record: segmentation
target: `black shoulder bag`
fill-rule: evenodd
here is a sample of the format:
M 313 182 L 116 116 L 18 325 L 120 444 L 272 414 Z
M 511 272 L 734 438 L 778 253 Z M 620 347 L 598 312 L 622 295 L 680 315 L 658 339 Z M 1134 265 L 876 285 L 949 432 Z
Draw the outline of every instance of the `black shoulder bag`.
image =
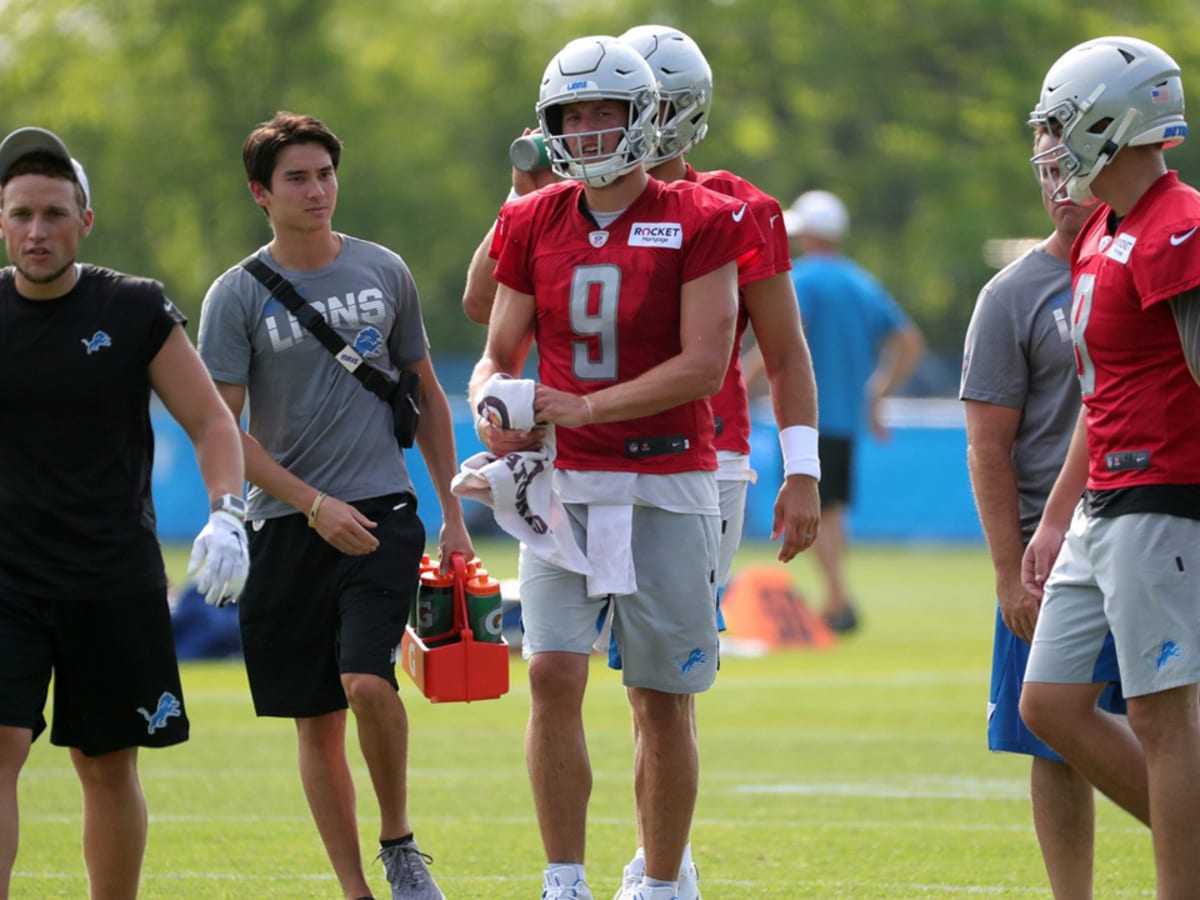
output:
M 392 411 L 395 437 L 402 448 L 412 448 L 420 419 L 420 375 L 400 366 L 398 382 L 393 382 L 380 370 L 366 363 L 360 354 L 340 337 L 319 311 L 305 301 L 290 282 L 256 256 L 251 256 L 239 264 L 262 283 L 334 357 L 348 371 L 367 389 L 389 405 Z

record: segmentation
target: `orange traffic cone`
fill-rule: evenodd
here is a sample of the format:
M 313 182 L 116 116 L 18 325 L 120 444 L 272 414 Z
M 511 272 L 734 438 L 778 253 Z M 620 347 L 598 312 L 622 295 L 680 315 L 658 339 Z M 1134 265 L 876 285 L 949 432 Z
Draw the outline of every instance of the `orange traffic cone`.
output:
M 723 593 L 721 607 L 729 635 L 740 641 L 759 641 L 768 649 L 800 647 L 826 648 L 836 643 L 836 636 L 822 619 L 808 608 L 799 589 L 793 585 L 789 572 L 781 566 L 755 565 L 741 570 L 731 579 Z

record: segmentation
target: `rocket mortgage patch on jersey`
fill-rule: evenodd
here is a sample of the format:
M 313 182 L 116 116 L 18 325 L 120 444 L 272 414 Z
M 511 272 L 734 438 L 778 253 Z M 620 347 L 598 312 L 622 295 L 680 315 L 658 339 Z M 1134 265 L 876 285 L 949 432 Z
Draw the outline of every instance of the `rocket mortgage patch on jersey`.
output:
M 631 225 L 628 241 L 628 246 L 655 247 L 661 247 L 677 249 L 682 248 L 683 231 L 682 226 L 679 222 L 667 223 L 636 222 Z

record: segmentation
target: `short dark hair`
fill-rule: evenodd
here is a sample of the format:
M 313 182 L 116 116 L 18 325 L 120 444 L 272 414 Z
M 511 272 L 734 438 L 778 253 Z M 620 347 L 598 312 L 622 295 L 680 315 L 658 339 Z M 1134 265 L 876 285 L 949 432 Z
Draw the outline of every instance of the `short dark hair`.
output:
M 318 143 L 328 151 L 335 172 L 339 164 L 342 144 L 335 134 L 321 121 L 311 116 L 279 111 L 270 120 L 260 123 L 247 137 L 242 150 L 243 161 L 248 181 L 260 183 L 269 190 L 278 155 L 285 148 L 294 144 Z
M 74 185 L 77 200 L 81 211 L 86 210 L 88 202 L 84 189 L 80 184 L 72 165 L 61 158 L 48 152 L 35 151 L 21 157 L 11 164 L 6 172 L 0 173 L 0 197 L 2 197 L 2 190 L 10 180 L 21 175 L 40 175 L 65 180 Z

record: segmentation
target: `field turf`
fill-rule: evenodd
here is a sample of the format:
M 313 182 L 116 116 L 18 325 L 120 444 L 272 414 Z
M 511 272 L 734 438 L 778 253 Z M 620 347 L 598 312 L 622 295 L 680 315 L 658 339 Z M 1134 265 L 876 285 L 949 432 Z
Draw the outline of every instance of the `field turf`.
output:
M 1050 898 L 1030 818 L 1027 759 L 987 752 L 984 728 L 992 619 L 991 571 L 983 548 L 861 547 L 850 556 L 850 582 L 862 608 L 862 630 L 825 651 L 794 650 L 756 658 L 725 658 L 715 689 L 698 698 L 702 775 L 692 841 L 705 900 L 753 898 Z M 193 738 L 182 747 L 141 753 L 141 771 L 151 819 L 141 898 L 340 898 L 307 809 L 295 769 L 294 729 L 290 722 L 254 718 L 240 662 L 186 663 L 183 673 Z M 410 815 L 448 898 L 538 898 L 543 859 L 525 773 L 522 736 L 529 703 L 523 662 L 513 658 L 510 693 L 498 701 L 431 705 L 400 675 L 412 725 Z M 67 754 L 43 738 L 36 743 L 20 780 L 21 844 L 13 881 L 12 898 L 84 897 L 79 791 Z M 595 659 L 584 713 L 595 780 L 589 816 L 588 874 L 596 900 L 611 898 L 633 845 L 629 718 L 619 679 Z M 1148 832 L 1099 796 L 1095 896 L 1108 898 L 1153 897 L 1153 865 Z M 362 759 L 352 747 L 365 858 L 375 855 L 374 801 Z M 512 543 L 488 541 L 476 548 L 488 569 L 503 578 L 516 574 Z M 770 563 L 774 550 L 765 544 L 743 547 L 737 567 Z M 790 568 L 797 586 L 810 595 L 816 590 L 812 563 L 802 559 Z M 367 868 L 379 898 L 388 897 L 380 864 Z M 168 552 L 172 574 L 181 578 L 186 547 Z

